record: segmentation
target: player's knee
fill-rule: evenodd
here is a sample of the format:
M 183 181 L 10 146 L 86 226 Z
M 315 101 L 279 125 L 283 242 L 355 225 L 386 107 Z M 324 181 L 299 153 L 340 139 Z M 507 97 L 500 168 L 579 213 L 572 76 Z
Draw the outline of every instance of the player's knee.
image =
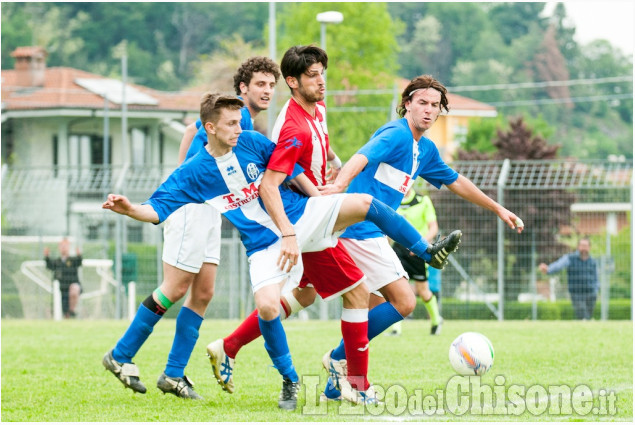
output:
M 74 283 L 75 284 L 71 284 L 69 288 L 69 295 L 71 296 L 75 296 L 75 297 L 80 295 L 80 287 L 78 284 Z
M 311 288 L 306 288 L 302 290 L 293 291 L 292 295 L 293 295 L 301 306 L 305 308 L 313 304 L 315 300 L 316 296 L 316 291 Z
M 214 285 L 210 285 L 204 288 L 200 288 L 196 293 L 196 298 L 201 302 L 206 304 L 207 306 L 212 299 L 214 295 Z
M 169 292 L 171 295 L 171 300 L 173 297 L 173 302 L 175 302 L 179 300 L 185 296 L 187 292 L 189 286 L 179 285 L 175 287 Z
M 356 200 L 364 213 L 365 214 L 367 213 L 373 200 L 373 196 L 366 194 L 356 194 Z
M 396 300 L 391 300 L 391 302 L 397 311 L 404 317 L 410 315 L 414 310 L 416 306 L 416 298 L 411 294 L 409 295 L 405 295 Z
M 345 308 L 351 308 L 355 309 L 368 308 L 370 294 L 366 285 L 362 283 L 356 287 L 354 289 L 343 294 Z
M 269 321 L 275 319 L 279 314 L 279 303 L 267 302 L 266 303 L 262 303 L 257 306 L 258 314 L 261 319 Z

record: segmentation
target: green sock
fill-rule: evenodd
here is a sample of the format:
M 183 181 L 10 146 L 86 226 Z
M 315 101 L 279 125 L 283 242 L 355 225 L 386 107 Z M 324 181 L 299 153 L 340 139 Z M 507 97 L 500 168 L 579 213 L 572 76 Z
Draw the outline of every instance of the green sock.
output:
M 434 294 L 428 301 L 424 301 L 424 305 L 429 314 L 431 321 L 432 326 L 440 324 L 440 313 L 439 315 L 437 300 L 435 295 Z

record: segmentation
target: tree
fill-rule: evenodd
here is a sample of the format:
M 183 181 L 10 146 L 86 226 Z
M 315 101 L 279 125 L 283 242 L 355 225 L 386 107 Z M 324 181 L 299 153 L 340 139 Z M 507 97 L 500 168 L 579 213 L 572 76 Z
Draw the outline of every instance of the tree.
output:
M 560 252 L 562 245 L 556 237 L 561 227 L 570 224 L 572 220 L 570 206 L 576 200 L 572 193 L 559 189 L 543 189 L 537 188 L 508 190 L 504 192 L 505 206 L 522 218 L 526 226 L 526 236 L 505 246 L 506 258 L 512 259 L 505 267 L 506 299 L 516 299 L 522 287 L 523 277 L 531 268 L 531 239 L 540 240 L 547 248 L 539 254 L 546 258 Z M 509 127 L 505 129 L 497 128 L 495 137 L 491 141 L 494 151 L 485 152 L 459 150 L 460 161 L 489 160 L 544 160 L 556 158 L 560 146 L 549 145 L 545 138 L 528 126 L 522 117 L 509 119 Z M 468 213 L 458 217 L 453 217 L 452 226 L 460 228 L 471 236 L 461 249 L 480 250 L 485 254 L 496 256 L 495 245 L 487 242 L 497 231 L 497 221 L 491 219 L 491 213 L 473 204 L 467 204 Z M 443 210 L 444 195 L 442 191 L 431 195 L 438 209 Z M 490 168 L 488 175 L 496 176 L 500 174 L 500 161 L 486 166 Z M 485 190 L 487 195 L 496 200 L 497 192 Z M 539 205 L 551 205 L 548 212 L 540 210 Z M 550 164 L 545 164 L 544 174 L 548 176 Z M 440 222 L 441 227 L 447 226 Z
M 342 160 L 346 160 L 366 142 L 375 130 L 390 119 L 390 107 L 392 98 L 390 94 L 371 94 L 334 97 L 328 93 L 334 90 L 380 89 L 389 90 L 393 89 L 398 68 L 397 53 L 399 48 L 396 39 L 402 27 L 390 17 L 385 3 L 364 3 L 364 13 L 359 12 L 359 3 L 334 3 L 326 5 L 319 3 L 285 3 L 277 15 L 279 57 L 292 45 L 319 44 L 320 36 L 320 25 L 316 20 L 316 15 L 327 10 L 335 10 L 344 14 L 344 21 L 337 25 L 329 26 L 327 32 L 327 51 L 329 58 L 327 73 L 327 95 L 329 140 Z M 277 93 L 284 93 L 285 82 L 281 82 Z
M 540 51 L 537 53 L 533 62 L 537 81 L 565 81 L 569 79 L 569 74 L 564 57 L 560 51 L 557 41 L 555 37 L 556 31 L 553 26 L 549 26 L 544 36 Z M 554 87 L 547 87 L 546 91 L 550 98 L 555 99 L 570 99 L 569 86 L 556 86 Z M 569 101 L 564 104 L 566 108 L 571 109 L 574 105 Z
M 516 39 L 526 35 L 530 32 L 532 23 L 537 23 L 542 26 L 545 26 L 545 18 L 541 18 L 541 13 L 544 9 L 545 3 L 523 2 L 505 2 L 499 3 L 492 7 L 488 14 L 494 26 L 498 31 L 504 42 L 509 45 Z

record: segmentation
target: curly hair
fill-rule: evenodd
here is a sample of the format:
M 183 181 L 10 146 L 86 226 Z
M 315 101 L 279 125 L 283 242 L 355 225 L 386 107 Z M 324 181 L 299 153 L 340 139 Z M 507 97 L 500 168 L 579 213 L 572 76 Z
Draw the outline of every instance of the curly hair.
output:
M 267 57 L 261 56 L 256 56 L 248 59 L 240 65 L 233 77 L 235 90 L 237 95 L 241 95 L 240 84 L 242 82 L 248 86 L 255 72 L 260 72 L 273 75 L 276 83 L 281 75 L 279 66 L 274 61 Z
M 445 110 L 447 112 L 449 111 L 447 95 L 447 90 L 445 86 L 433 77 L 429 75 L 422 75 L 411 80 L 402 93 L 401 97 L 401 101 L 396 110 L 400 117 L 404 117 L 406 112 L 405 103 L 411 99 L 415 91 L 423 89 L 432 88 L 440 92 L 441 96 L 440 108 Z

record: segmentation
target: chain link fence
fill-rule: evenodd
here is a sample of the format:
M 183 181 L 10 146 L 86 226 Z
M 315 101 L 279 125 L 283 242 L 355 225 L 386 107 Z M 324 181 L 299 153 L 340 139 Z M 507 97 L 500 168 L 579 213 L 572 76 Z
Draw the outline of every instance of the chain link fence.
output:
M 632 281 L 631 244 L 632 162 L 584 161 L 505 161 L 454 162 L 452 167 L 470 179 L 488 195 L 519 215 L 527 227 L 521 235 L 508 228 L 490 212 L 461 199 L 445 188 L 439 191 L 420 184 L 419 190 L 428 190 L 435 206 L 441 231 L 446 234 L 453 229 L 461 229 L 464 235 L 460 248 L 441 275 L 442 313 L 446 319 L 574 319 L 565 272 L 547 276 L 538 271 L 538 263 L 549 262 L 574 249 L 580 236 L 590 236 L 592 256 L 598 260 L 601 283 L 594 317 L 600 319 L 631 319 Z M 129 281 L 136 282 L 136 307 L 162 280 L 162 227 L 138 222 L 101 209 L 101 203 L 108 192 L 124 193 L 134 202 L 144 202 L 173 168 L 168 166 L 59 167 L 55 168 L 14 168 L 4 165 L 2 173 L 2 318 L 52 318 L 53 282 L 42 261 L 44 247 L 49 247 L 54 257 L 58 241 L 65 235 L 81 250 L 85 261 L 81 277 L 83 290 L 79 311 L 80 318 L 127 318 Z M 218 270 L 215 294 L 206 314 L 207 318 L 237 319 L 245 317 L 254 307 L 246 257 L 237 231 L 224 219 L 222 234 L 221 263 Z M 341 307 L 339 300 L 328 303 L 318 302 L 302 313 L 302 318 L 339 318 Z M 425 316 L 424 309 L 419 305 L 413 314 L 415 318 Z M 178 306 L 168 311 L 167 317 L 177 316 Z

